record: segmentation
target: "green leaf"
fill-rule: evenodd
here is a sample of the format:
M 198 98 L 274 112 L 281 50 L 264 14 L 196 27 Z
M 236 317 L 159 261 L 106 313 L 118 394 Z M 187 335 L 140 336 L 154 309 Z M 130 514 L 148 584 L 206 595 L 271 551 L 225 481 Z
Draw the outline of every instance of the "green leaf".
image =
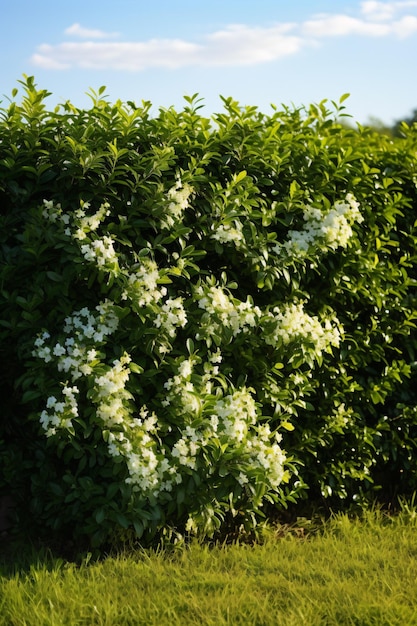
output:
M 132 361 L 129 364 L 129 369 L 134 373 L 138 374 L 142 374 L 144 371 L 143 367 L 142 367 Z
M 28 390 L 23 393 L 22 398 L 22 403 L 26 404 L 34 400 L 36 400 L 42 397 L 42 393 L 39 390 L 35 389 L 31 389 L 33 390 Z
M 289 197 L 292 199 L 298 192 L 300 188 L 298 182 L 294 179 L 293 181 L 292 179 L 289 189 Z
M 57 272 L 51 271 L 47 271 L 46 274 L 47 277 L 51 280 L 58 283 L 62 281 L 62 275 L 58 274 Z
M 234 183 L 237 183 L 244 179 L 247 175 L 247 173 L 245 170 L 241 170 L 237 175 L 235 175 L 234 179 Z
M 133 523 L 133 527 L 134 525 L 135 532 L 138 538 L 141 538 L 144 532 L 144 523 L 138 520 L 134 520 Z

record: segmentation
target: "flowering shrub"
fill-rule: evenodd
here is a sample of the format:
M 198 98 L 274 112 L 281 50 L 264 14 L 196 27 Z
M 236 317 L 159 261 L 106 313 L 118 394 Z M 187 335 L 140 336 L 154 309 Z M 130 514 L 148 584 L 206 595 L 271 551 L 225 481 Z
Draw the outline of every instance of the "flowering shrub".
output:
M 305 496 L 337 503 L 365 500 L 400 475 L 402 491 L 416 487 L 412 464 L 416 423 L 414 373 L 414 220 L 412 214 L 416 185 L 414 134 L 398 141 L 342 126 L 323 106 L 265 115 L 224 98 L 225 112 L 208 119 L 198 115 L 195 98 L 189 98 L 183 111 L 162 110 L 152 119 L 149 103 L 111 105 L 94 92 L 92 109 L 80 111 L 67 102 L 48 113 L 43 102 L 47 95 L 26 78 L 24 99 L 2 110 L 0 160 L 3 209 L 1 217 L 1 329 L 3 409 L 4 490 L 15 490 L 38 525 L 59 535 L 87 537 L 94 546 L 119 536 L 122 528 L 145 541 L 168 531 L 210 534 L 233 527 L 252 528 L 260 518 Z
M 353 234 L 351 225 L 355 222 L 362 223 L 364 219 L 359 210 L 359 206 L 352 193 L 347 193 L 345 201 L 336 201 L 333 207 L 326 211 L 307 205 L 303 210 L 303 216 L 305 223 L 301 230 L 289 230 L 288 238 L 283 244 L 277 243 L 274 250 L 279 253 L 284 248 L 286 255 L 301 259 L 311 253 L 322 254 L 330 250 L 335 250 L 340 247 L 346 248 Z

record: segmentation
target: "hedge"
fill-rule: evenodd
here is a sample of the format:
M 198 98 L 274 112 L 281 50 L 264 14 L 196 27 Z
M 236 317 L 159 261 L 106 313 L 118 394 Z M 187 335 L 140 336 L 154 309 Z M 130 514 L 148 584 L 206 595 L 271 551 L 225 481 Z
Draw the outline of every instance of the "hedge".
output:
M 338 509 L 411 494 L 416 488 L 416 244 L 417 130 L 404 125 L 402 138 L 390 138 L 365 127 L 346 125 L 343 100 L 298 108 L 272 107 L 270 115 L 223 97 L 223 112 L 204 118 L 199 96 L 186 97 L 183 110 L 163 109 L 152 115 L 150 102 L 108 103 L 104 88 L 90 92 L 92 108 L 80 110 L 67 101 L 49 112 L 45 104 L 48 94 L 27 77 L 0 113 L 1 268 L 0 275 L 1 493 L 15 498 L 19 526 L 48 537 L 71 538 L 96 547 L 129 535 L 146 544 L 173 533 L 207 536 L 233 529 L 252 529 L 261 520 L 299 502 L 322 503 Z

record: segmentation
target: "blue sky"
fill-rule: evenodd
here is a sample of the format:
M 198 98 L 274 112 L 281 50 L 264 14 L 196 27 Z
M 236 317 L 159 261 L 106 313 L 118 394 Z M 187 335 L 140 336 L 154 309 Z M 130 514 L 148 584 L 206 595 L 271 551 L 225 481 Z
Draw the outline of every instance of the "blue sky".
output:
M 231 96 L 243 105 L 254 105 L 268 113 L 271 105 L 305 105 L 325 99 L 336 100 L 347 91 L 352 95 L 345 103 L 347 111 L 356 120 L 363 123 L 374 117 L 388 124 L 411 113 L 417 106 L 417 0 L 374 1 L 369 0 L 178 0 L 73 0 L 66 2 L 51 0 L 0 0 L 1 17 L 0 22 L 0 97 L 4 103 L 23 74 L 34 75 L 38 86 L 52 92 L 50 106 L 69 99 L 78 107 L 90 106 L 86 91 L 106 84 L 109 100 L 150 100 L 155 107 L 184 106 L 183 96 L 198 92 L 203 99 L 207 116 L 223 107 L 219 95 Z

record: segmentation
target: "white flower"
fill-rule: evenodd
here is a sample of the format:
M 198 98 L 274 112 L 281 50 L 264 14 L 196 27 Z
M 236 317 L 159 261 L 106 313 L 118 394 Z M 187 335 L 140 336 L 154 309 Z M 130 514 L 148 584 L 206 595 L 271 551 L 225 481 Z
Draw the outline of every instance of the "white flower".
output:
M 301 257 L 312 251 L 317 247 L 321 250 L 335 250 L 340 247 L 346 248 L 353 235 L 352 226 L 354 222 L 361 223 L 364 219 L 359 210 L 359 204 L 355 199 L 353 194 L 348 193 L 344 201 L 336 201 L 331 209 L 322 211 L 316 207 L 306 206 L 302 214 L 306 225 L 300 230 L 290 230 L 286 241 L 282 244 L 276 244 L 272 250 L 281 255 L 283 250 L 290 255 Z
M 46 406 L 48 409 L 53 408 L 56 404 L 57 401 L 55 397 L 53 396 L 49 396 L 51 397 L 48 397 Z
M 270 345 L 279 345 L 281 341 L 285 345 L 295 340 L 299 339 L 314 344 L 314 350 L 317 355 L 329 350 L 330 346 L 339 347 L 341 338 L 340 324 L 334 316 L 332 320 L 326 319 L 322 326 L 317 316 L 310 316 L 304 310 L 302 302 L 287 304 L 280 309 L 276 307 L 273 309 L 273 313 L 269 314 L 269 319 L 274 322 L 274 328 L 272 333 L 265 333 L 265 342 Z
M 110 207 L 109 203 L 105 202 L 100 207 L 96 213 L 90 216 L 86 216 L 84 210 L 81 211 L 78 216 L 80 219 L 80 226 L 82 230 L 86 230 L 95 231 L 99 227 L 101 223 L 110 213 Z M 89 203 L 83 203 L 83 208 L 89 209 Z
M 189 185 L 187 183 L 183 184 L 179 176 L 175 185 L 168 190 L 167 195 L 167 199 L 168 201 L 161 219 L 161 224 L 162 228 L 170 228 L 182 220 L 185 211 L 189 205 L 189 199 L 193 193 L 193 188 Z
M 166 295 L 167 291 L 165 287 L 161 287 L 157 284 L 160 279 L 160 275 L 157 264 L 152 259 L 144 259 L 140 265 L 135 268 L 135 271 L 128 276 L 128 282 L 122 297 L 125 299 L 129 299 L 140 308 L 145 307 L 149 305 L 158 303 L 160 299 Z
M 87 238 L 87 236 L 85 232 L 80 228 L 77 228 L 73 235 L 74 240 L 75 239 L 77 239 L 81 241 Z
M 248 479 L 248 477 L 242 472 L 241 471 L 237 477 L 237 480 L 241 486 L 243 486 L 249 482 Z
M 192 370 L 192 363 L 191 359 L 185 359 L 180 365 L 178 369 L 179 375 L 183 378 L 188 378 L 191 376 Z
M 65 347 L 64 347 L 58 343 L 57 343 L 53 349 L 53 355 L 56 356 L 61 356 L 65 354 L 66 354 L 66 350 Z
M 184 327 L 187 322 L 187 318 L 183 303 L 183 299 L 179 297 L 175 299 L 168 299 L 163 305 L 154 321 L 154 325 L 158 328 L 165 330 L 170 337 L 175 337 L 177 327 Z
M 87 261 L 96 263 L 98 267 L 105 268 L 109 270 L 113 269 L 118 266 L 118 257 L 113 245 L 115 240 L 108 236 L 104 236 L 100 239 L 93 240 L 89 243 L 81 245 L 80 249 L 82 254 Z
M 249 427 L 256 423 L 257 415 L 256 405 L 254 399 L 246 388 L 242 388 L 216 402 L 215 407 L 216 414 L 219 419 L 219 428 L 231 439 L 241 442 L 247 434 Z
M 242 230 L 242 224 L 238 221 L 234 221 L 235 226 L 228 224 L 222 224 L 218 225 L 215 231 L 211 236 L 214 239 L 223 244 L 226 243 L 232 242 L 238 247 L 239 242 L 244 241 L 244 236 Z
M 221 363 L 222 361 L 222 357 L 220 349 L 218 348 L 215 353 L 212 353 L 209 358 L 210 362 L 214 364 L 215 363 Z
M 49 347 L 45 346 L 36 351 L 33 352 L 34 356 L 37 356 L 42 359 L 46 363 L 50 362 L 52 360 L 51 351 Z
M 208 314 L 208 318 L 204 323 L 207 336 L 214 334 L 217 330 L 221 332 L 224 327 L 230 328 L 235 336 L 242 332 L 247 332 L 250 327 L 255 327 L 262 313 L 259 307 L 255 306 L 248 300 L 245 302 L 237 302 L 233 300 L 225 293 L 221 287 L 212 286 L 207 288 L 200 287 L 196 289 L 195 293 L 199 308 L 203 309 Z

